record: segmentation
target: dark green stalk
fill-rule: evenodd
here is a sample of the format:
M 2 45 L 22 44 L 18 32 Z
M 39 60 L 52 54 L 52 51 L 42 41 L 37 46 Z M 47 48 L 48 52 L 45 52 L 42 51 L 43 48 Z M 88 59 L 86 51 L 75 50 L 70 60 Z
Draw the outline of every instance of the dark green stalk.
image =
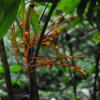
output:
M 35 57 L 37 57 L 42 43 L 42 41 L 44 37 L 45 32 L 47 28 L 48 24 L 49 21 L 53 12 L 57 5 L 57 1 L 56 3 L 53 3 L 50 9 L 46 20 L 43 28 L 41 33 L 39 41 L 37 47 L 35 54 Z M 36 61 L 33 62 L 36 63 Z
M 73 90 L 75 97 L 76 99 L 77 97 L 76 88 L 77 90 L 76 85 L 76 76 L 75 71 L 73 74 L 72 72 L 73 85 Z M 68 46 L 70 51 L 70 55 L 73 56 L 74 54 L 72 47 L 72 43 L 69 43 Z M 68 35 L 66 31 L 66 38 L 68 42 L 69 40 L 70 42 L 71 38 L 69 34 Z M 74 59 L 70 60 L 72 61 L 72 65 L 75 65 Z
M 38 90 L 37 86 L 36 77 L 35 71 L 31 72 L 33 73 L 29 73 L 30 79 L 29 78 L 30 82 L 29 80 L 30 84 L 30 100 L 39 100 Z M 41 46 L 44 35 L 45 32 L 49 21 L 52 14 L 57 4 L 58 3 L 53 3 L 51 8 L 50 9 L 50 10 L 45 23 L 41 33 L 39 41 L 37 47 L 35 54 L 35 57 L 37 57 L 39 52 L 40 46 Z M 29 7 L 27 16 L 26 17 L 25 31 L 29 31 L 29 19 L 31 8 L 32 7 Z M 32 56 L 33 50 L 34 52 L 34 48 L 30 48 L 29 53 L 29 58 L 28 56 L 29 60 L 28 58 L 29 61 Z M 36 60 L 34 60 L 34 63 L 33 61 L 32 65 L 36 64 Z
M 38 22 L 40 23 L 42 19 L 42 17 L 43 17 L 45 12 L 47 8 L 49 3 L 46 3 L 46 5 L 41 14 Z
M 3 66 L 5 79 L 7 88 L 8 96 L 9 100 L 14 100 L 14 98 L 12 86 L 10 73 L 9 66 L 7 59 L 7 54 L 6 53 L 4 44 L 3 39 L 0 39 L 0 53 L 1 61 Z
M 35 70 L 33 73 L 29 73 L 29 88 L 30 96 L 30 100 L 39 100 L 38 89 L 37 84 Z M 25 30 L 23 31 L 28 31 L 29 32 L 30 31 L 29 26 L 30 16 L 32 8 L 31 6 L 32 6 L 31 4 L 28 8 L 26 18 L 25 26 Z M 30 63 L 30 59 L 33 55 L 32 56 L 33 52 L 33 48 L 30 48 L 29 52 L 28 53 L 28 60 Z
M 97 100 L 97 95 L 96 97 L 97 89 L 97 83 L 99 76 L 99 68 L 100 54 L 100 43 L 98 43 L 95 48 L 95 65 L 96 63 L 95 68 L 95 74 L 94 81 L 94 85 L 93 89 L 94 87 L 93 96 L 93 100 Z
M 57 4 L 58 3 L 54 3 L 53 5 L 52 3 L 52 6 L 49 11 L 46 21 L 42 30 L 38 44 L 36 49 L 35 56 L 36 57 L 37 57 L 41 46 L 44 35 L 45 32 L 47 28 L 48 24 L 48 23 L 55 8 Z M 35 81 L 33 80 L 37 80 L 36 79 L 35 75 L 35 71 L 33 71 L 30 75 L 30 81 L 31 85 L 30 83 L 31 87 L 33 87 L 33 86 L 34 85 L 38 85 L 36 83 L 36 81 Z M 31 94 L 30 93 L 31 99 L 32 100 L 39 100 L 39 97 L 37 93 L 36 94 L 37 95 L 35 98 L 32 91 L 36 91 L 37 92 L 36 89 L 37 91 L 37 87 L 35 87 L 33 88 L 31 88 L 30 92 Z M 36 63 L 36 58 L 32 64 L 33 65 L 37 64 Z M 35 82 L 34 83 L 34 84 L 32 84 L 31 81 L 32 80 Z
M 93 96 L 93 100 L 97 100 L 97 95 L 96 97 L 97 89 L 97 82 L 99 70 L 99 60 L 100 58 L 98 56 L 96 59 L 95 71 L 94 84 L 94 89 L 93 93 L 94 91 Z

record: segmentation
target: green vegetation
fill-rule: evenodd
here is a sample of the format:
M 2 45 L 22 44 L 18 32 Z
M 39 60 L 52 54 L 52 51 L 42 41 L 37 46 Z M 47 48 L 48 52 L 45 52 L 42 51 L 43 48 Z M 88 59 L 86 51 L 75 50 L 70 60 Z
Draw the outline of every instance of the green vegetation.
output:
M 99 100 L 100 96 L 100 48 L 100 0 L 15 0 L 17 1 L 11 0 L 0 0 L 0 59 L 0 100 Z

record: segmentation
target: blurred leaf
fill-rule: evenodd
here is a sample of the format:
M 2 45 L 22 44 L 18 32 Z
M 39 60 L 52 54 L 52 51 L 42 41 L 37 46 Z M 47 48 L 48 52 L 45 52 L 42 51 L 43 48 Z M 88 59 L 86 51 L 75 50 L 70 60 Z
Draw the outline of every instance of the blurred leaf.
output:
M 6 33 L 13 22 L 15 20 L 16 16 L 20 3 L 21 0 L 0 0 L 0 38 L 2 38 Z
M 15 66 L 10 66 L 10 71 L 14 73 L 16 73 L 22 70 L 21 66 L 17 65 Z M 3 73 L 3 68 L 4 67 L 0 66 L 0 73 Z
M 81 24 L 81 20 L 78 18 L 74 20 L 69 23 L 69 26 L 72 28 L 76 26 L 77 25 Z
M 85 9 L 89 0 L 81 0 L 79 4 L 78 3 L 77 12 L 79 16 L 82 16 L 85 11 Z
M 4 79 L 0 79 L 0 85 L 4 83 L 6 81 Z
M 34 10 L 31 12 L 32 18 L 32 25 L 34 33 L 37 34 L 38 33 L 40 29 L 38 21 L 38 18 Z
M 87 15 L 88 21 L 89 21 L 91 25 L 93 25 L 94 13 L 93 14 L 94 10 L 94 9 L 96 5 L 96 1 L 98 0 L 91 0 L 90 3 L 90 5 L 88 9 Z
M 100 33 L 99 32 L 95 32 L 92 36 L 91 38 L 95 44 L 98 44 L 100 41 Z
M 17 81 L 16 83 L 16 79 L 12 79 L 12 83 L 15 84 L 16 84 L 22 88 L 24 88 L 26 84 L 25 83 L 22 79 L 17 80 Z
M 0 100 L 2 100 L 1 97 L 3 97 L 8 94 L 4 91 L 0 89 Z
M 93 73 L 95 71 L 93 66 L 89 66 L 88 71 L 90 72 L 88 73 Z
M 10 69 L 11 72 L 16 73 L 22 70 L 21 66 L 17 65 L 15 66 L 11 66 Z
M 49 72 L 49 71 L 48 67 L 41 67 L 43 68 L 39 68 L 37 71 L 38 73 L 42 75 L 48 72 Z
M 69 13 L 73 13 L 71 12 L 75 11 L 76 8 L 80 0 L 61 0 L 58 6 L 59 9 L 67 13 L 68 14 Z

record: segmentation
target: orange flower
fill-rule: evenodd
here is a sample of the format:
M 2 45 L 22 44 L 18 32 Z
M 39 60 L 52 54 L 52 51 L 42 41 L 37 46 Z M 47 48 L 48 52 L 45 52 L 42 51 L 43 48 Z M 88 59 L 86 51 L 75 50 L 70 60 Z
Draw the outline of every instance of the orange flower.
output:
M 20 45 L 23 45 L 25 43 L 22 39 L 20 42 Z
M 29 37 L 30 33 L 28 32 L 24 32 L 24 36 L 27 37 Z

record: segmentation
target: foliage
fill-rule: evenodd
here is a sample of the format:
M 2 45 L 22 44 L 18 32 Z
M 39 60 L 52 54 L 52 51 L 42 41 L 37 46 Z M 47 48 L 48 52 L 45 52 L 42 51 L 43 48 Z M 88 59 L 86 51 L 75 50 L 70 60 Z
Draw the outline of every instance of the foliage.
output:
M 100 1 L 98 0 L 81 0 L 77 8 L 77 10 L 78 14 L 82 17 L 85 12 L 85 14 L 86 16 L 89 21 L 92 25 L 95 23 L 97 24 L 97 27 L 100 32 L 100 20 L 99 22 L 100 12 L 99 14 L 100 10 Z
M 1 0 L 0 3 L 1 4 L 0 9 L 0 38 L 4 36 L 5 32 L 6 34 L 8 30 L 11 25 L 12 24 L 16 17 L 20 2 L 20 0 L 15 1 L 11 0 L 7 1 L 8 0 L 2 0 L 4 1 Z M 10 14 L 9 12 L 10 10 Z M 8 19 L 9 17 L 9 21 Z
M 28 80 L 29 79 L 28 75 L 35 70 L 37 74 L 37 78 L 39 90 L 40 100 L 72 100 L 79 99 L 81 100 L 82 96 L 85 98 L 91 98 L 94 91 L 92 88 L 95 88 L 94 83 L 96 74 L 95 71 L 98 66 L 96 66 L 96 58 L 99 52 L 99 48 L 100 38 L 99 30 L 100 30 L 99 14 L 100 10 L 100 4 L 99 0 L 60 0 L 57 5 L 56 9 L 52 15 L 45 33 L 42 38 L 42 42 L 41 43 L 39 52 L 39 56 L 36 57 L 35 55 L 41 35 L 41 32 L 45 23 L 50 9 L 52 5 L 52 3 L 37 2 L 35 1 L 30 2 L 26 0 L 19 1 L 19 0 L 15 1 L 9 0 L 11 1 L 3 0 L 5 1 L 0 1 L 2 5 L 0 7 L 0 25 L 0 35 L 1 39 L 7 32 L 7 34 L 4 39 L 6 49 L 8 57 L 12 79 L 13 87 L 15 89 L 16 97 L 19 99 L 23 98 L 27 94 L 29 93 L 28 88 L 29 83 Z M 0 69 L 0 97 L 3 98 L 6 94 L 5 88 L 4 74 L 3 67 L 1 64 Z M 76 84 L 76 89 L 77 95 L 75 98 L 75 92 L 74 88 Z M 96 92 L 99 92 L 99 83 L 97 84 L 98 88 Z M 43 12 L 43 11 L 47 4 L 47 9 Z M 99 80 L 99 77 L 95 80 Z M 35 60 L 37 61 L 34 65 Z M 30 54 L 30 49 L 32 51 Z M 72 80 L 75 78 L 75 81 Z M 75 77 L 72 76 L 75 75 Z M 87 94 L 84 93 L 87 92 Z

